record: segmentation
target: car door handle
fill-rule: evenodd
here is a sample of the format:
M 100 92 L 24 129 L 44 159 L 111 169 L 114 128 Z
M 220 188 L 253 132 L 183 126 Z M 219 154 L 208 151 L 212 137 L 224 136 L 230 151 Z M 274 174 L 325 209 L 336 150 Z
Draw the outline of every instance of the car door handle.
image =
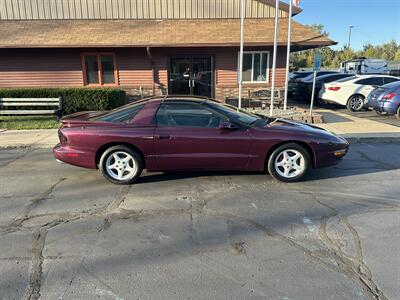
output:
M 162 135 L 158 135 L 157 138 L 160 139 L 169 139 L 172 137 L 170 135 L 166 134 L 160 134 Z

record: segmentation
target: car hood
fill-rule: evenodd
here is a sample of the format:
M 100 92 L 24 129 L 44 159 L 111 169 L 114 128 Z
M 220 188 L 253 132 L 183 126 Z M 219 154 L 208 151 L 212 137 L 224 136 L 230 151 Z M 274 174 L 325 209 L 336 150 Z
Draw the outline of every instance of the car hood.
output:
M 339 142 L 348 143 L 344 138 L 340 137 L 333 133 L 325 129 L 313 125 L 286 119 L 278 118 L 273 121 L 263 128 L 265 130 L 269 130 L 273 129 L 279 131 L 289 133 L 299 134 L 305 136 L 320 138 L 326 139 L 333 142 Z

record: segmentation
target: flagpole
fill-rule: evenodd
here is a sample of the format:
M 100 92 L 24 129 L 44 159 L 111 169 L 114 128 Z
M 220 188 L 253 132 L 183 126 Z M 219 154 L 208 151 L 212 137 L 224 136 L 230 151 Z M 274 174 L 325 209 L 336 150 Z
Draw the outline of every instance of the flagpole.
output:
M 242 108 L 242 93 L 243 73 L 243 62 L 244 42 L 244 21 L 245 15 L 244 17 L 245 5 L 245 0 L 241 0 L 241 5 L 240 20 L 241 18 L 240 27 L 240 44 L 239 65 L 239 71 L 238 69 L 239 75 L 238 79 L 239 81 L 239 87 L 238 104 L 238 108 Z
M 274 42 L 273 55 L 272 76 L 271 96 L 270 115 L 271 117 L 273 114 L 274 105 L 275 87 L 276 67 L 277 54 L 278 32 L 278 28 L 279 8 L 279 0 L 276 0 L 275 11 L 275 23 Z
M 292 19 L 292 15 L 293 5 L 292 0 L 290 0 L 289 8 L 289 12 L 288 31 L 288 36 L 287 49 L 286 68 L 286 78 L 285 85 L 284 104 L 284 111 L 288 110 L 287 109 L 288 96 L 289 80 L 290 57 L 291 43 L 291 35 Z

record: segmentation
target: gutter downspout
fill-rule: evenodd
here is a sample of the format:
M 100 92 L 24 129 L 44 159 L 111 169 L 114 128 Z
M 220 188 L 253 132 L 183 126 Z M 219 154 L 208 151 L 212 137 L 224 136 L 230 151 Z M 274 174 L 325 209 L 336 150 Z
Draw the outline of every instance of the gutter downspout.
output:
M 147 54 L 149 58 L 152 71 L 152 93 L 154 97 L 155 95 L 155 71 L 153 58 L 150 50 L 150 47 L 146 47 Z

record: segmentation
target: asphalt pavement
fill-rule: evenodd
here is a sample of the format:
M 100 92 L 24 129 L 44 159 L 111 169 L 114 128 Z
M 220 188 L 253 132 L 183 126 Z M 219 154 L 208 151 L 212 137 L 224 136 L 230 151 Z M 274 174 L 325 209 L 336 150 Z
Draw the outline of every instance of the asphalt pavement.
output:
M 304 182 L 292 184 L 279 183 L 262 173 L 160 173 L 144 174 L 136 185 L 118 186 L 106 182 L 98 172 L 56 163 L 49 149 L 26 148 L 0 149 L 0 299 L 283 299 L 399 299 L 400 291 L 400 155 L 400 144 L 361 144 L 352 145 L 349 154 L 340 165 L 311 172 Z

